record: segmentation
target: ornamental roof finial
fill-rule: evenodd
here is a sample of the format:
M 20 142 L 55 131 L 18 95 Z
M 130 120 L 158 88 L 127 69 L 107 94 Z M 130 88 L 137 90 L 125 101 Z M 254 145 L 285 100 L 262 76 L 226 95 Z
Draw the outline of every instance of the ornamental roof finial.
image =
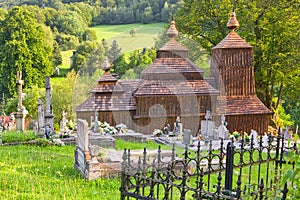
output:
M 178 30 L 176 28 L 175 24 L 174 15 L 172 15 L 172 20 L 169 28 L 167 32 L 167 36 L 171 39 L 173 39 L 178 36 Z
M 111 69 L 111 65 L 110 64 L 107 56 L 105 56 L 104 62 L 102 66 L 100 67 L 106 72 L 107 72 Z
M 236 20 L 236 15 L 234 10 L 234 6 L 232 6 L 232 12 L 230 16 L 229 20 L 227 24 L 227 27 L 231 30 L 235 30 L 239 27 L 239 23 L 237 19 Z

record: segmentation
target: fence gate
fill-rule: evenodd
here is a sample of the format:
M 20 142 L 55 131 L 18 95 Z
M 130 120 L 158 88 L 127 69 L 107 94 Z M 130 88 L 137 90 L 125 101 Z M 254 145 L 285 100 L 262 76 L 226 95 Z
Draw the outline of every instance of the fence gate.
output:
M 284 155 L 286 151 L 291 151 L 296 148 L 289 148 L 285 146 L 283 137 L 279 133 L 276 138 L 269 136 L 267 145 L 262 142 L 262 135 L 257 144 L 254 144 L 252 137 L 248 144 L 243 140 L 239 143 L 234 142 L 233 140 L 224 145 L 224 141 L 220 139 L 220 145 L 218 149 L 213 149 L 212 141 L 210 141 L 208 150 L 202 150 L 203 147 L 199 141 L 196 151 L 190 151 L 187 145 L 182 156 L 177 157 L 175 151 L 175 146 L 173 145 L 171 156 L 167 159 L 162 156 L 160 146 L 156 156 L 151 158 L 147 156 L 147 151 L 145 148 L 142 158 L 141 156 L 135 164 L 131 159 L 130 150 L 124 150 L 123 157 L 121 179 L 121 199 L 145 199 L 149 200 L 160 199 L 169 200 L 200 199 L 264 199 L 277 198 L 286 199 L 288 191 L 287 187 L 287 183 L 282 183 L 281 176 L 283 168 L 295 166 L 285 165 Z

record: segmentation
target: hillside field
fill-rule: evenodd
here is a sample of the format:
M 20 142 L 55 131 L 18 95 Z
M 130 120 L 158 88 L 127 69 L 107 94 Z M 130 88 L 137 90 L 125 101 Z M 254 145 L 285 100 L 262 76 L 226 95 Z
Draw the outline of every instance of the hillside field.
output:
M 154 47 L 155 42 L 154 38 L 157 38 L 159 34 L 163 33 L 167 24 L 165 23 L 153 23 L 149 24 L 136 24 L 114 25 L 103 25 L 91 27 L 91 29 L 95 30 L 98 40 L 100 41 L 104 38 L 111 46 L 112 40 L 116 40 L 121 48 L 123 53 L 133 50 L 137 49 L 141 49 L 145 47 L 149 48 Z M 133 38 L 130 34 L 130 30 L 135 28 L 136 33 Z

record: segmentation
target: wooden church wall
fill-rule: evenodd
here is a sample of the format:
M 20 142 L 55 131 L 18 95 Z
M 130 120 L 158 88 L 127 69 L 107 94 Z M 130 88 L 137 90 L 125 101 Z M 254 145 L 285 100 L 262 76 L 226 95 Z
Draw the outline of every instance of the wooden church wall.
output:
M 230 133 L 237 131 L 239 132 L 244 131 L 250 134 L 251 130 L 252 129 L 257 131 L 257 133 L 267 133 L 268 129 L 269 121 L 270 116 L 267 114 L 259 114 L 255 115 L 232 115 L 226 116 L 226 120 L 228 124 L 227 127 Z

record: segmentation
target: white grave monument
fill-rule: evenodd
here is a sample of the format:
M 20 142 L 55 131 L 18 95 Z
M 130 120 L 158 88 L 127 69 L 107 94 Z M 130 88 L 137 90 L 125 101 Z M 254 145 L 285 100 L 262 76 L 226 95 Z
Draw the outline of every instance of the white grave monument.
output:
M 258 142 L 258 133 L 254 130 L 251 129 L 250 138 L 250 142 L 253 136 L 253 146 L 256 147 L 257 147 L 259 143 Z
M 262 145 L 263 147 L 267 147 L 268 145 L 268 143 L 269 139 L 267 134 L 265 134 L 262 138 Z
M 201 133 L 203 136 L 205 140 L 210 140 L 217 139 L 219 138 L 215 138 L 214 134 L 215 122 L 211 121 L 211 117 L 210 110 L 207 110 L 206 113 L 205 118 L 206 119 L 201 121 Z
M 228 139 L 228 132 L 229 132 L 226 126 L 227 124 L 225 120 L 225 116 L 223 114 L 221 117 L 221 124 L 218 128 L 218 134 L 219 138 L 226 139 Z

